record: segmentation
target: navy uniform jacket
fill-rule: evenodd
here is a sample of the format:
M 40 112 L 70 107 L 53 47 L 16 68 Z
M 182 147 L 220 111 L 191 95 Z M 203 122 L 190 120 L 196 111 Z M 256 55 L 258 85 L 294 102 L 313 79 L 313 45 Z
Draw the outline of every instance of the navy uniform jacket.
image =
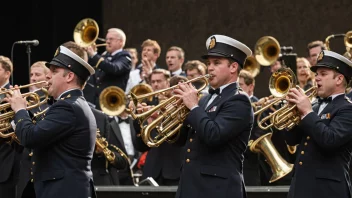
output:
M 30 190 L 32 196 L 34 196 L 34 188 L 31 179 L 33 179 L 33 175 L 31 175 L 31 174 L 33 167 L 32 157 L 33 153 L 32 154 L 32 149 L 26 148 L 23 149 L 21 160 L 20 163 L 20 169 L 19 176 L 17 184 L 16 193 L 16 197 L 20 198 L 24 192 L 25 188 L 28 188 L 26 196 L 26 198 L 29 197 L 28 192 Z M 48 107 L 49 107 L 49 104 L 42 104 L 42 105 L 36 108 L 29 110 L 29 113 L 33 116 L 34 114 L 44 110 Z M 36 123 L 37 122 L 43 118 L 41 115 L 40 117 L 36 119 Z
M 107 87 L 112 86 L 116 86 L 120 88 L 125 91 L 129 77 L 129 75 L 131 68 L 131 57 L 128 51 L 122 51 L 112 56 L 106 56 L 108 55 L 101 56 L 97 54 L 89 59 L 88 63 L 94 67 L 96 71 L 89 79 L 84 89 L 84 96 L 88 102 L 92 103 L 92 104 L 96 105 L 96 109 L 100 110 L 99 99 L 100 93 Z
M 180 141 L 187 135 L 185 147 L 186 156 L 182 161 L 181 177 L 176 196 L 178 198 L 190 197 L 195 198 L 216 198 L 234 197 L 239 198 L 246 197 L 245 186 L 243 179 L 243 168 L 242 164 L 244 159 L 243 155 L 247 147 L 253 123 L 253 112 L 249 98 L 243 91 L 239 91 L 237 83 L 233 83 L 224 88 L 219 98 L 219 96 L 205 109 L 207 103 L 211 97 L 211 95 L 202 98 L 199 102 L 199 106 L 191 111 L 187 117 L 183 125 L 180 136 Z
M 348 198 L 352 197 L 349 172 L 349 168 L 352 152 L 352 105 L 348 99 L 343 94 L 336 97 L 333 101 L 329 103 L 319 115 L 317 115 L 318 109 L 318 103 L 313 106 L 313 112 L 304 117 L 298 125 L 290 131 L 285 133 L 287 136 L 287 143 L 291 145 L 300 144 L 297 154 L 293 176 L 288 198 L 329 198 L 333 197 Z
M 96 119 L 97 127 L 99 128 L 101 136 L 106 138 L 109 145 L 107 148 L 115 154 L 115 159 L 113 163 L 108 162 L 104 154 L 102 153 L 97 154 L 94 152 L 92 163 L 92 168 L 94 183 L 96 185 L 119 185 L 118 169 L 123 169 L 128 167 L 128 162 L 110 145 L 112 144 L 121 149 L 121 145 L 116 143 L 112 141 L 112 132 L 110 128 L 109 119 L 107 115 L 100 111 L 93 108 L 92 107 L 92 111 Z
M 16 143 L 11 144 L 11 145 L 6 142 L 10 139 L 6 139 L 0 138 L 0 192 L 1 198 L 11 198 L 15 197 L 16 190 L 15 189 L 16 184 L 19 171 L 19 163 L 21 155 L 23 148 Z M 11 88 L 9 83 L 3 87 L 7 89 Z M 8 132 L 12 132 L 13 130 L 12 129 Z
M 81 90 L 76 89 L 64 93 L 60 99 L 49 108 L 44 119 L 38 122 L 34 126 L 27 111 L 21 110 L 16 113 L 15 118 L 16 127 L 15 132 L 23 146 L 33 149 L 33 161 L 35 164 L 33 169 L 34 179 L 34 185 L 37 198 L 60 198 L 64 197 L 69 198 L 76 198 L 80 197 L 84 198 L 95 195 L 93 184 L 91 168 L 91 164 L 95 143 L 97 126 L 95 118 L 90 108 L 84 98 Z
M 143 152 L 148 151 L 146 158 L 145 163 L 142 169 L 143 173 L 141 179 L 144 179 L 148 177 L 153 177 L 156 181 L 158 178 L 162 178 L 172 180 L 179 180 L 180 176 L 181 161 L 183 158 L 183 152 L 182 148 L 166 142 L 162 143 L 159 147 L 154 147 L 150 148 L 144 143 L 140 135 L 141 129 L 139 124 L 137 120 L 134 121 L 134 126 L 136 133 L 135 137 L 135 141 L 133 141 L 134 146 L 138 151 Z M 164 185 L 163 183 L 158 185 Z

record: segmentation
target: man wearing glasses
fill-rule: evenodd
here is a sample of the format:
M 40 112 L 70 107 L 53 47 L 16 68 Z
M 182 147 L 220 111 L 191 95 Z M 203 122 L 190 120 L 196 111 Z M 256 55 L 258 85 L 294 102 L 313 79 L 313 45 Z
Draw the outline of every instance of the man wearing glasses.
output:
M 131 58 L 130 53 L 122 49 L 125 45 L 126 40 L 126 36 L 124 32 L 120 29 L 116 28 L 110 28 L 106 35 L 106 51 L 101 55 L 98 54 L 94 45 L 90 46 L 86 48 L 89 58 L 88 63 L 95 68 L 95 74 L 91 76 L 86 85 L 84 91 L 84 95 L 87 101 L 93 105 L 96 109 L 101 110 L 99 103 L 99 96 L 102 90 L 109 86 L 117 86 L 124 90 L 126 89 L 127 82 L 129 77 L 129 73 L 131 69 Z

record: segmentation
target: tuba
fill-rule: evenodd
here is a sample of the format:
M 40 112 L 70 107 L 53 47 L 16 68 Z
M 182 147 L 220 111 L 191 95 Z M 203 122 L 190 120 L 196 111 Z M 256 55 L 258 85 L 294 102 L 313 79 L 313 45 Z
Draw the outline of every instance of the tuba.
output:
M 8 131 L 12 128 L 11 121 L 13 120 L 15 113 L 11 108 L 11 105 L 8 103 L 3 103 L 1 104 L 0 105 L 0 138 L 10 138 L 15 141 L 19 143 L 19 141 L 14 132 L 10 132 Z M 44 98 L 43 98 L 36 92 L 32 92 L 22 93 L 22 97 L 26 98 L 27 102 L 27 105 L 26 110 L 30 110 L 38 107 L 46 103 L 47 103 L 48 97 L 48 92 L 46 87 L 43 87 L 37 91 L 41 90 L 43 94 L 44 92 Z M 6 94 L 12 93 L 10 92 L 16 89 L 14 88 L 10 88 L 12 89 L 8 89 L 0 91 L 0 95 L 1 101 L 1 103 L 6 96 Z M 34 83 L 33 83 L 21 86 L 18 87 L 18 89 L 28 88 L 29 87 L 38 84 L 46 83 L 46 81 L 42 81 Z
M 259 153 L 263 154 L 266 159 L 266 160 L 270 167 L 273 174 L 269 182 L 270 183 L 274 182 L 280 179 L 292 171 L 294 165 L 289 163 L 284 159 L 282 157 L 275 148 L 271 140 L 272 133 L 268 133 L 264 135 L 255 140 L 255 141 L 251 140 L 248 145 L 250 150 L 251 151 L 255 153 Z
M 253 77 L 254 79 L 260 72 L 260 65 L 256 59 L 255 60 L 254 56 L 251 56 L 247 57 L 244 64 L 243 69 L 249 72 Z
M 135 114 L 131 109 L 130 111 L 132 118 L 138 120 L 141 128 L 142 129 L 141 134 L 142 139 L 147 146 L 152 147 L 157 147 L 165 141 L 167 141 L 170 143 L 174 142 L 178 137 L 180 128 L 182 127 L 184 119 L 185 119 L 189 112 L 189 109 L 182 103 L 182 99 L 178 99 L 176 96 L 172 96 L 161 102 L 156 106 L 146 112 Z M 169 91 L 177 88 L 178 84 L 169 88 L 146 94 L 138 96 L 132 93 L 128 97 L 134 102 L 135 106 L 142 101 L 152 96 L 159 94 L 164 94 Z M 208 80 L 211 76 L 210 73 L 187 81 L 184 83 L 191 83 L 195 81 L 203 80 L 204 82 L 203 86 L 198 89 L 198 93 L 208 86 Z M 159 116 L 149 124 L 145 126 L 144 125 L 148 118 L 155 114 L 156 112 Z M 153 129 L 157 129 L 157 135 L 154 137 L 150 136 Z
M 109 86 L 102 91 L 99 97 L 99 100 L 100 106 L 103 112 L 110 116 L 115 116 L 119 115 L 125 110 L 126 106 L 126 102 L 125 95 L 124 91 L 120 88 L 116 86 Z
M 288 93 L 290 89 L 295 87 L 300 89 L 297 85 L 296 77 L 292 70 L 288 68 L 283 68 L 272 74 L 272 75 L 269 81 L 269 85 L 270 91 L 274 97 L 270 100 L 264 104 L 260 104 L 262 107 L 258 110 L 254 112 L 254 115 L 258 115 L 257 119 L 258 125 L 262 130 L 266 130 L 273 126 L 279 130 L 285 129 L 289 130 L 291 129 L 300 122 L 300 117 L 296 107 L 296 105 L 292 105 L 286 102 L 285 98 Z M 261 119 L 261 114 L 268 109 L 279 103 L 284 105 L 272 113 L 265 117 Z M 310 99 L 312 101 L 316 95 L 318 87 L 314 86 L 304 92 Z M 269 124 L 266 123 L 269 122 Z
M 257 61 L 260 65 L 266 66 L 270 66 L 272 64 L 277 60 L 280 55 L 280 50 L 281 48 L 279 43 L 274 37 L 268 36 L 263 36 L 256 42 L 254 52 L 254 56 Z
M 96 45 L 95 43 L 97 39 L 98 40 L 105 42 L 105 39 L 100 38 L 98 37 L 99 33 L 99 27 L 97 23 L 94 19 L 88 18 L 84 18 L 86 19 L 83 19 L 75 26 L 73 36 L 75 43 L 82 47 L 87 47 L 93 45 L 97 46 L 95 47 L 106 46 L 106 44 L 100 44 Z

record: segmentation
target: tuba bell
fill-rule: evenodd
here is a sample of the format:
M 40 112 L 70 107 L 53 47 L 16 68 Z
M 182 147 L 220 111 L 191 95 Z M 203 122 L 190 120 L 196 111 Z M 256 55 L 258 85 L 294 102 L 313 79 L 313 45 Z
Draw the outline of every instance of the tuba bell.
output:
M 98 37 L 99 33 L 99 27 L 97 23 L 94 19 L 88 18 L 84 18 L 86 19 L 83 19 L 75 26 L 73 36 L 75 43 L 82 47 L 87 47 L 93 45 L 97 46 L 95 47 L 106 46 L 106 44 L 100 44 L 96 45 L 95 43 L 97 39 L 98 40 L 105 42 L 105 39 L 100 38 Z
M 254 79 L 260 72 L 260 65 L 256 59 L 255 60 L 254 56 L 251 56 L 247 57 L 243 66 L 243 69 L 248 71 L 252 76 Z
M 124 91 L 120 88 L 116 86 L 109 86 L 102 91 L 99 97 L 99 103 L 101 108 L 104 113 L 110 116 L 115 116 L 119 115 L 125 110 L 126 106 L 126 100 Z
M 260 65 L 266 66 L 270 66 L 272 64 L 279 58 L 280 54 L 280 50 L 281 48 L 279 43 L 274 37 L 268 36 L 263 36 L 256 42 L 254 52 L 254 56 L 257 61 Z
M 266 160 L 270 167 L 273 174 L 269 182 L 270 183 L 274 182 L 280 179 L 285 176 L 292 171 L 293 167 L 293 164 L 288 163 L 285 159 L 283 159 L 274 146 L 271 140 L 272 133 L 268 133 L 264 135 L 255 140 L 255 141 L 251 140 L 248 145 L 250 150 L 251 151 L 255 153 L 259 153 L 263 154 L 266 159 Z

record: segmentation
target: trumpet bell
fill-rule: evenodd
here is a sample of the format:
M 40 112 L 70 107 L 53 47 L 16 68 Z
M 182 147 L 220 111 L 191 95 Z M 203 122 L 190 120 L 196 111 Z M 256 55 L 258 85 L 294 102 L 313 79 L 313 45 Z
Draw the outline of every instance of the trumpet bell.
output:
M 76 43 L 82 47 L 87 47 L 93 45 L 98 38 L 99 32 L 99 27 L 97 23 L 94 19 L 89 18 L 85 18 L 80 21 L 79 22 L 75 27 L 74 31 L 73 36 L 75 43 Z
M 116 116 L 119 115 L 125 110 L 126 106 L 126 101 L 124 91 L 120 88 L 116 86 L 112 86 L 105 88 L 101 93 L 99 97 L 100 106 L 103 112 L 108 115 L 112 116 Z
M 278 58 L 280 54 L 280 45 L 278 41 L 273 37 L 269 36 L 263 36 L 265 37 L 261 37 L 257 42 L 255 46 L 254 55 L 255 53 L 255 58 L 258 62 L 261 65 L 265 66 L 269 66 L 275 62 Z
M 248 71 L 249 72 L 250 72 L 253 77 L 253 78 L 257 76 L 260 72 L 260 65 L 256 59 L 252 56 L 248 56 L 250 57 L 247 57 L 244 64 L 243 69 Z
M 291 172 L 293 168 L 293 164 L 288 163 L 278 152 L 271 141 L 272 133 L 268 133 L 249 143 L 249 147 L 252 152 L 256 153 L 260 153 L 264 155 L 268 164 L 269 164 L 273 174 L 270 180 L 269 179 L 269 183 L 272 183 L 280 179 L 285 176 Z
M 294 87 L 297 83 L 296 75 L 294 73 L 291 69 L 287 68 L 282 68 L 284 69 L 281 69 L 272 74 L 269 81 L 269 89 L 272 95 L 276 97 L 282 97 L 286 95 L 288 93 L 289 89 Z

